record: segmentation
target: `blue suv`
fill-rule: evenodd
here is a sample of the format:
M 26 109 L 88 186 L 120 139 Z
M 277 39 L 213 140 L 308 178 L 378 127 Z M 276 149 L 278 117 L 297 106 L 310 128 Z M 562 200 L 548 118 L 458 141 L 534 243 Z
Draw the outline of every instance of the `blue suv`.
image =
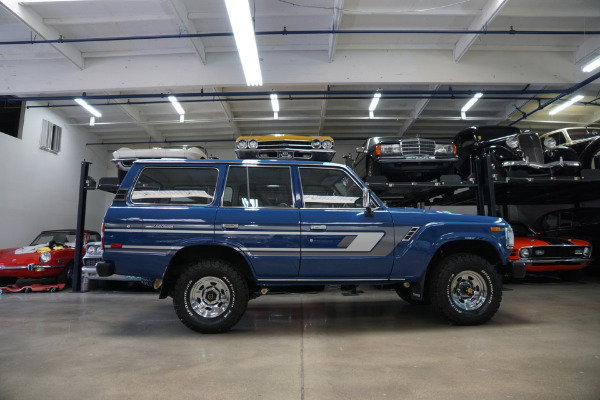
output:
M 172 297 L 177 315 L 186 326 L 199 332 L 212 333 L 226 331 L 238 322 L 251 299 L 276 288 L 304 285 L 390 285 L 401 298 L 411 303 L 430 303 L 450 323 L 462 325 L 481 324 L 490 319 L 499 307 L 502 295 L 502 275 L 523 276 L 526 270 L 522 263 L 511 263 L 507 260 L 514 242 L 512 230 L 504 219 L 419 209 L 386 207 L 348 167 L 340 164 L 288 160 L 212 160 L 147 160 L 135 162 L 126 176 L 105 216 L 103 226 L 103 261 L 95 265 L 100 276 L 115 274 L 149 277 L 162 280 L 160 298 Z

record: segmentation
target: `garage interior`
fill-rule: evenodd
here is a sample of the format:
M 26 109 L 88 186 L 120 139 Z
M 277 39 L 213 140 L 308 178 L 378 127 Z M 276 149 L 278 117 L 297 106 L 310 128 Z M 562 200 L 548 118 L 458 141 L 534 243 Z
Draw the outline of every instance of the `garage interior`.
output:
M 217 159 L 235 159 L 234 144 L 239 136 L 281 134 L 332 136 L 335 141 L 335 162 L 346 163 L 369 136 L 420 137 L 451 140 L 466 126 L 507 125 L 543 134 L 560 128 L 600 126 L 600 69 L 582 70 L 600 57 L 600 3 L 596 0 L 409 0 L 248 0 L 258 53 L 259 77 L 245 76 L 224 0 L 24 0 L 0 0 L 0 184 L 2 188 L 0 249 L 24 246 L 42 230 L 72 228 L 76 226 L 81 162 L 91 162 L 89 175 L 95 179 L 117 175 L 111 152 L 123 147 L 138 149 L 177 145 L 201 146 Z M 133 285 L 78 293 L 0 293 L 0 399 L 133 398 L 168 396 L 182 398 L 314 399 L 369 398 L 596 399 L 600 398 L 600 278 L 592 270 L 579 282 L 563 282 L 544 275 L 505 284 L 500 312 L 485 326 L 459 327 L 444 325 L 429 308 L 406 304 L 392 291 L 366 286 L 358 296 L 344 296 L 338 291 L 263 296 L 250 302 L 246 314 L 231 332 L 220 335 L 199 335 L 180 325 L 169 300 L 158 300 L 156 293 Z M 568 207 L 600 207 L 600 183 L 536 185 L 532 182 L 498 192 L 498 213 L 532 225 L 545 212 Z M 114 195 L 94 189 L 87 194 L 86 228 L 100 232 L 103 216 Z M 419 198 L 417 206 L 476 215 L 478 211 L 472 199 L 443 204 Z M 94 115 L 74 100 L 83 99 L 102 114 Z M 47 123 L 61 131 L 48 144 Z M 184 112 L 175 110 L 169 97 L 176 97 Z M 469 110 L 461 111 L 478 93 L 482 94 Z M 556 107 L 569 104 L 563 111 L 551 113 Z M 270 99 L 277 95 L 277 110 Z M 369 109 L 376 94 L 379 102 Z

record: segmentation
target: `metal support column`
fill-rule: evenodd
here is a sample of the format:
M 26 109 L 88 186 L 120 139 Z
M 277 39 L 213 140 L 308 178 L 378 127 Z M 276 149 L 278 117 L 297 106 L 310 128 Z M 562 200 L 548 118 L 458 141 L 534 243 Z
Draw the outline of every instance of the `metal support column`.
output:
M 81 164 L 81 169 L 79 189 L 79 199 L 77 219 L 75 252 L 72 276 L 72 292 L 81 292 L 81 272 L 84 241 L 85 225 L 85 218 L 87 194 L 87 187 L 86 183 L 87 181 L 90 162 L 84 161 Z

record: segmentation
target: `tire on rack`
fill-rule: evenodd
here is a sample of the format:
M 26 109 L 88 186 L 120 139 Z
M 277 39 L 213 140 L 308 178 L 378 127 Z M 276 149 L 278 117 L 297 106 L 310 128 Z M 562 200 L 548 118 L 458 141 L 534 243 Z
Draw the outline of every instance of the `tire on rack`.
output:
M 190 265 L 180 276 L 175 285 L 173 295 L 173 303 L 177 315 L 184 325 L 193 330 L 203 333 L 220 333 L 228 330 L 239 321 L 245 311 L 249 298 L 249 290 L 245 280 L 230 263 L 219 259 L 208 259 L 199 261 Z
M 417 305 L 427 305 L 432 304 L 428 296 L 425 296 L 421 299 L 416 299 L 412 297 L 412 286 L 406 287 L 402 284 L 395 285 L 395 290 L 399 297 L 406 302 L 410 304 Z
M 450 324 L 459 325 L 478 325 L 487 322 L 497 311 L 500 305 L 502 297 L 502 281 L 500 276 L 491 264 L 483 258 L 474 254 L 460 253 L 443 258 L 436 267 L 431 282 L 431 301 L 433 306 Z

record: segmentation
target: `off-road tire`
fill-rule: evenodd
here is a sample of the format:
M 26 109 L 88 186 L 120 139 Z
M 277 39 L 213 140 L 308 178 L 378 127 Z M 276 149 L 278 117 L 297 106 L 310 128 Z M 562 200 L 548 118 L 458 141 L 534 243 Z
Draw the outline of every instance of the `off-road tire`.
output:
M 249 298 L 249 292 L 247 283 L 231 264 L 223 260 L 214 259 L 200 261 L 189 265 L 177 280 L 173 293 L 173 303 L 177 315 L 184 325 L 193 330 L 203 333 L 220 333 L 228 330 L 237 323 L 245 312 Z
M 502 297 L 502 278 L 488 261 L 477 255 L 466 253 L 461 253 L 448 256 L 440 261 L 434 270 L 431 282 L 431 301 L 435 310 L 452 325 L 478 325 L 487 322 L 497 311 L 500 305 Z

